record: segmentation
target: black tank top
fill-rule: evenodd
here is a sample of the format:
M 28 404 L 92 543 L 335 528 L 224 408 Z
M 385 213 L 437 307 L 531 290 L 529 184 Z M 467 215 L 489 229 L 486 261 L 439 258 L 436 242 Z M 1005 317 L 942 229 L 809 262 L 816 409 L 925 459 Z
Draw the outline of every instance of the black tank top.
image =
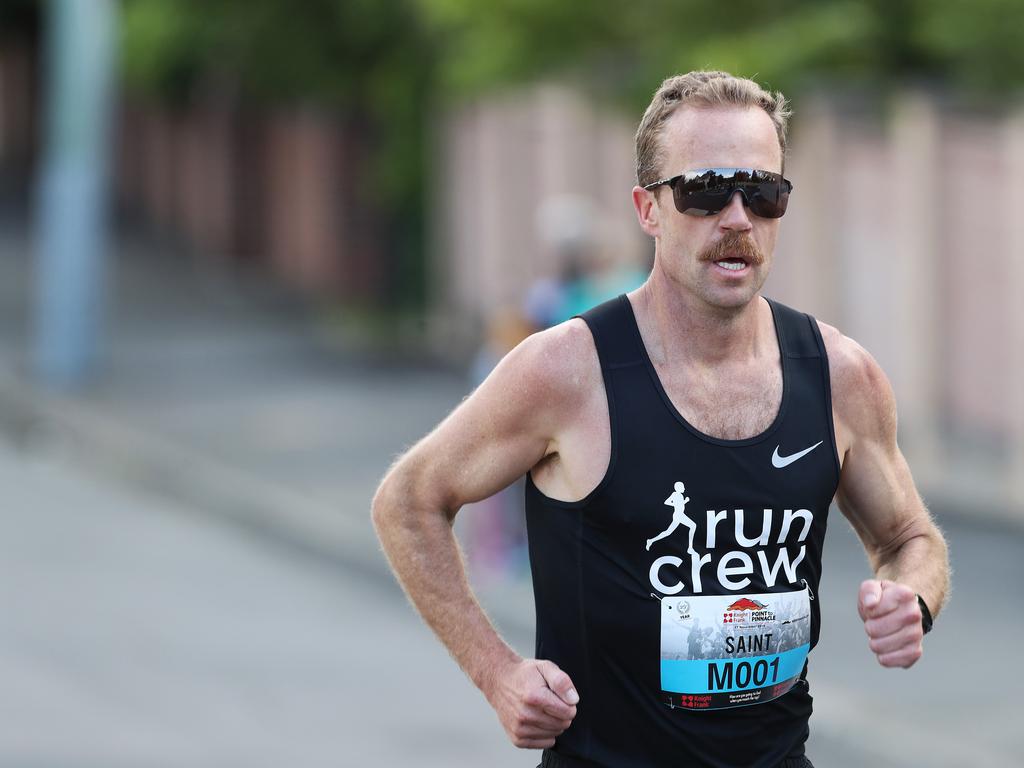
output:
M 788 756 L 802 755 L 811 708 L 804 661 L 818 638 L 820 614 L 816 600 L 827 515 L 839 478 L 827 358 L 817 323 L 810 317 L 770 300 L 781 356 L 784 392 L 776 419 L 761 435 L 743 440 L 720 440 L 701 433 L 676 412 L 644 348 L 629 299 L 622 295 L 585 313 L 599 357 L 610 412 L 611 454 L 606 476 L 582 501 L 566 502 L 549 499 L 527 478 L 526 509 L 537 618 L 536 658 L 551 660 L 570 675 L 581 697 L 575 722 L 556 740 L 555 753 L 609 768 L 665 766 L 776 766 Z

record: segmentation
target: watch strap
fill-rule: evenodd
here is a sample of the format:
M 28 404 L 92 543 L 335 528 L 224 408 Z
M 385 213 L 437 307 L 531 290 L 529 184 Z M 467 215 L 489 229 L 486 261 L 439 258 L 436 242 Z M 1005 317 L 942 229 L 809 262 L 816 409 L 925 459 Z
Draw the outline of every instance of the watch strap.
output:
M 921 610 L 922 618 L 922 623 L 923 633 L 927 634 L 931 631 L 933 624 L 933 617 L 927 605 L 921 596 L 918 593 L 917 597 L 918 603 Z

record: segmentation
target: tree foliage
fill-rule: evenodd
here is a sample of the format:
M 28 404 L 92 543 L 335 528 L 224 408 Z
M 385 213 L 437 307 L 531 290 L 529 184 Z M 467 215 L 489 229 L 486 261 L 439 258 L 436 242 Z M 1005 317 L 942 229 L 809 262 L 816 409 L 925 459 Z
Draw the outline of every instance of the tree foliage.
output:
M 258 102 L 282 103 L 301 102 L 317 104 L 371 123 L 380 133 L 382 172 L 380 186 L 393 191 L 407 182 L 410 164 L 415 165 L 418 139 L 409 136 L 420 128 L 430 95 L 435 56 L 416 10 L 405 0 L 304 0 L 303 4 L 278 0 L 124 0 L 122 62 L 128 86 L 172 100 L 187 98 L 201 82 L 212 77 L 233 83 L 244 98 Z
M 528 79 L 558 70 L 597 90 L 642 105 L 665 75 L 698 68 L 725 69 L 782 89 L 797 91 L 808 82 L 836 81 L 877 87 L 908 80 L 990 93 L 1024 84 L 1024 47 L 1015 41 L 1024 26 L 1024 3 L 1014 0 L 784 0 L 769 3 L 735 0 L 727 5 L 711 0 L 641 0 L 631 3 L 597 0 L 586 2 L 545 2 L 541 0 L 416 0 L 432 29 L 445 41 L 440 70 L 447 92 L 474 92 L 506 80 Z
M 0 4 L 0 40 L 18 35 L 22 36 L 26 35 L 33 36 L 38 32 L 39 13 L 40 9 L 37 0 L 4 0 L 3 4 Z

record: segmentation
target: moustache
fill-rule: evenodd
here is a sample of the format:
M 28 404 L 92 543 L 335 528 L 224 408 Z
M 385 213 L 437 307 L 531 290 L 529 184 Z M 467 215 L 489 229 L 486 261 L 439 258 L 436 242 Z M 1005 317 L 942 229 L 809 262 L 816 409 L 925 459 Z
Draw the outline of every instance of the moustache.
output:
M 765 259 L 764 255 L 750 236 L 734 232 L 729 232 L 720 240 L 702 251 L 699 257 L 701 261 L 715 262 L 729 258 L 740 258 L 752 265 L 760 265 L 764 263 Z

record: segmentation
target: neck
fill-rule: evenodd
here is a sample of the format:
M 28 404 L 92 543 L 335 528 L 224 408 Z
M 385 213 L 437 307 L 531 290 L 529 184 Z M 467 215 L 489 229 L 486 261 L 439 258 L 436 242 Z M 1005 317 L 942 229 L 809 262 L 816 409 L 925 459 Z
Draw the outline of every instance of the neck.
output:
M 767 307 L 758 293 L 744 306 L 725 308 L 709 305 L 690 293 L 681 290 L 655 267 L 647 281 L 630 296 L 648 353 L 656 363 L 682 362 L 711 365 L 727 362 L 748 360 L 766 353 L 770 354 L 775 342 L 773 334 L 769 335 L 771 325 L 760 322 Z

